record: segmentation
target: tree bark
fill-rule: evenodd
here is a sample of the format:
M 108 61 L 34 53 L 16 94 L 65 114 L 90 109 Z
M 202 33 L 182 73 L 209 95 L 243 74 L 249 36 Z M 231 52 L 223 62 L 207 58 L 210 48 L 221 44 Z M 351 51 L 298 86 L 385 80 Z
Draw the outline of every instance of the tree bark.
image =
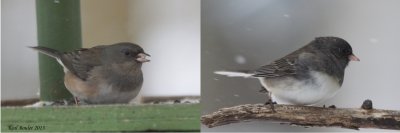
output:
M 210 128 L 227 124 L 253 120 L 263 120 L 276 121 L 284 123 L 305 126 L 314 126 L 337 127 L 348 128 L 352 129 L 367 128 L 392 129 L 400 130 L 400 111 L 375 109 L 372 109 L 372 101 L 370 106 L 365 107 L 365 101 L 362 108 L 335 108 L 315 107 L 309 106 L 287 105 L 274 105 L 276 112 L 273 112 L 270 105 L 256 104 L 248 104 L 225 108 L 220 109 L 217 111 L 210 114 L 204 115 L 200 118 L 202 123 Z

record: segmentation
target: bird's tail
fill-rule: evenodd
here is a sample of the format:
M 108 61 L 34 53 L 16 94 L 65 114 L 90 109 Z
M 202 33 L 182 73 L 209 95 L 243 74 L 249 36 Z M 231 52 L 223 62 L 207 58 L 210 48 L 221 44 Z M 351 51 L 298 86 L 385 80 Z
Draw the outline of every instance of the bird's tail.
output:
M 29 47 L 40 52 L 41 53 L 42 53 L 56 59 L 60 59 L 61 55 L 62 54 L 58 51 L 54 49 L 49 48 L 40 46 L 36 46 L 38 47 Z
M 223 75 L 229 77 L 240 77 L 249 78 L 253 78 L 253 74 L 248 72 L 243 71 L 243 72 L 226 71 L 225 71 L 217 71 L 213 72 L 216 74 Z

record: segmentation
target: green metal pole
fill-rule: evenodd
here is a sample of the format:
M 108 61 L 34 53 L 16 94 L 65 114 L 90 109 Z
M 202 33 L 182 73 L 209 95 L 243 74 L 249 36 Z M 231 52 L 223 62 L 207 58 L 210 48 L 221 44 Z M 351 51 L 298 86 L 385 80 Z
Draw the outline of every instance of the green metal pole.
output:
M 38 40 L 39 46 L 49 47 L 55 49 L 62 51 L 68 51 L 82 47 L 81 31 L 80 10 L 80 0 L 36 0 L 37 25 L 38 35 Z M 49 57 L 39 53 L 39 63 L 40 85 L 40 99 L 44 101 L 51 101 L 72 98 L 72 96 L 66 88 L 65 88 L 63 80 L 64 73 L 62 67 L 57 63 L 55 59 Z

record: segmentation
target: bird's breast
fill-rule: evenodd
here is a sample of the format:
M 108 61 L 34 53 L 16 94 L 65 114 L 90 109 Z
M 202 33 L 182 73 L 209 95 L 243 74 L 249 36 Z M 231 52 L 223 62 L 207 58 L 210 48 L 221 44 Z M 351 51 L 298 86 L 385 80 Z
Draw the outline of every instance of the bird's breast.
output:
M 283 77 L 271 79 L 260 78 L 262 85 L 270 91 L 271 91 L 273 96 L 274 96 L 280 100 L 293 104 L 304 105 L 308 105 L 315 104 L 330 98 L 334 96 L 340 88 L 339 80 L 338 79 L 323 72 L 313 71 L 309 71 L 309 77 L 301 79 L 302 78 L 287 77 Z
M 65 74 L 64 79 L 64 83 L 67 89 L 76 97 L 78 97 L 84 99 L 98 95 L 99 91 L 97 88 L 97 85 L 90 82 L 85 81 L 76 76 L 72 73 L 70 71 L 66 71 Z
M 143 85 L 143 74 L 140 67 L 141 66 L 137 66 L 129 62 L 124 62 L 126 63 L 118 64 L 114 64 L 103 70 L 103 75 L 109 84 L 112 84 L 115 90 L 122 91 L 131 91 Z
M 139 92 L 143 82 L 143 78 L 142 73 L 136 73 L 134 68 L 119 70 L 115 71 L 115 68 L 106 67 L 102 66 L 96 66 L 89 72 L 89 76 L 85 81 L 76 76 L 72 73 L 68 71 L 65 74 L 65 78 L 64 82 L 69 91 L 76 97 L 88 103 L 97 103 L 101 104 L 110 103 L 127 103 L 131 100 L 136 97 Z M 125 74 L 120 71 L 125 71 Z

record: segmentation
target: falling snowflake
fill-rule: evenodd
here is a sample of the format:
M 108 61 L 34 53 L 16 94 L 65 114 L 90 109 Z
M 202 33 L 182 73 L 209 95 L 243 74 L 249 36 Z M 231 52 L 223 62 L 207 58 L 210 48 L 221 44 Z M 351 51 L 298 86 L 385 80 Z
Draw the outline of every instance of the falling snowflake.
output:
M 246 62 L 246 58 L 244 56 L 240 55 L 236 55 L 235 58 L 234 58 L 236 63 L 241 64 L 245 64 Z

